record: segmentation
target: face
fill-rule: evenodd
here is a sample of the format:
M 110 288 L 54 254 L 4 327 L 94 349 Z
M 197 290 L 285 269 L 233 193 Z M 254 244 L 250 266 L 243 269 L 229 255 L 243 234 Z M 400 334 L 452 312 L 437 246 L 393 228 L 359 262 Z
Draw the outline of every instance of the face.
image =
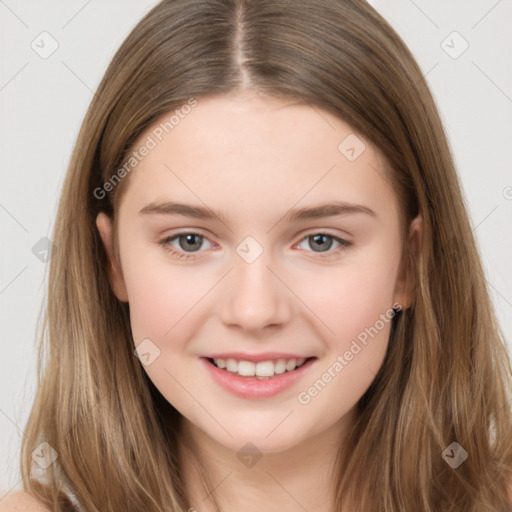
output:
M 132 333 L 143 367 L 159 391 L 194 427 L 223 446 L 236 451 L 250 441 L 263 453 L 289 449 L 343 423 L 374 379 L 384 359 L 389 339 L 393 304 L 407 307 L 409 299 L 400 267 L 402 242 L 399 206 L 380 156 L 370 143 L 341 120 L 317 108 L 253 93 L 203 98 L 162 137 L 161 122 L 170 119 L 168 114 L 143 133 L 136 146 L 151 146 L 128 177 L 119 209 L 119 260 L 111 282 L 118 298 L 129 303 Z M 100 213 L 96 221 L 108 253 L 113 257 L 111 219 Z M 237 375 L 254 371 L 268 378 Z M 207 358 L 213 358 L 226 369 L 216 368 Z M 299 368 L 281 373 L 286 363 L 290 369 L 304 361 Z M 320 205 L 338 205 L 320 210 Z

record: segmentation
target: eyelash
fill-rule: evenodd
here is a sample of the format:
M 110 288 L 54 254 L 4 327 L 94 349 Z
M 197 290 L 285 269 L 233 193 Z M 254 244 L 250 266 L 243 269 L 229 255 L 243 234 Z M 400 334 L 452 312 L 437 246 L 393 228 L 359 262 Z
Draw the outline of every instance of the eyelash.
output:
M 174 240 L 187 235 L 196 235 L 203 239 L 208 240 L 204 235 L 196 232 L 183 232 L 170 236 L 158 241 L 158 244 L 164 248 L 164 249 L 180 259 L 186 260 L 195 258 L 196 253 L 184 253 L 176 250 L 169 244 Z M 321 258 L 330 258 L 348 249 L 353 243 L 325 232 L 315 232 L 307 235 L 301 239 L 299 243 L 315 235 L 324 235 L 338 242 L 340 245 L 337 249 L 324 253 L 316 253 L 317 256 Z M 199 253 L 203 251 L 195 251 Z

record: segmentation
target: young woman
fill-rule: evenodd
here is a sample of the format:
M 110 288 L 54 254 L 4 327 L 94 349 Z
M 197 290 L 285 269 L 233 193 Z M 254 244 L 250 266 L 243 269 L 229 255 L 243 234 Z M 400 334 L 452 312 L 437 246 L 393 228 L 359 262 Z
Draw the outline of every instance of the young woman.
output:
M 445 132 L 425 80 L 407 47 L 384 19 L 364 1 L 177 0 L 160 2 L 134 29 L 114 57 L 84 119 L 63 188 L 53 240 L 60 249 L 51 260 L 46 331 L 42 337 L 41 382 L 23 440 L 22 466 L 25 491 L 45 510 L 178 512 L 243 511 L 390 512 L 409 510 L 430 512 L 511 511 L 512 471 L 511 362 L 491 304 Z

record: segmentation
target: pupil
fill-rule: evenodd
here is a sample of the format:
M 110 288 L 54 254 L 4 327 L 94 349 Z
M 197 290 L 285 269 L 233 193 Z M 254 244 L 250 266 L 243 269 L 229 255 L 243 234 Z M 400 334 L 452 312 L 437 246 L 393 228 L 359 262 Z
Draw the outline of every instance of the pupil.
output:
M 312 248 L 316 244 L 318 239 L 321 238 L 325 240 L 326 238 L 331 239 L 330 242 L 326 248 L 324 243 L 324 249 L 328 249 L 331 247 L 332 243 L 332 239 L 329 235 L 317 234 L 319 235 L 314 235 L 309 238 L 312 238 L 314 240 L 314 244 L 312 244 Z M 322 248 L 321 245 L 320 243 L 320 248 Z
M 196 237 L 199 241 L 198 241 L 194 244 L 192 241 L 191 245 L 193 246 L 192 249 L 196 249 L 200 248 L 201 244 L 201 236 L 194 234 L 188 234 L 183 236 L 182 238 L 184 238 L 187 240 L 187 244 Z M 183 246 L 180 241 L 180 245 L 182 249 L 187 249 L 187 248 Z M 188 249 L 192 248 L 189 245 Z

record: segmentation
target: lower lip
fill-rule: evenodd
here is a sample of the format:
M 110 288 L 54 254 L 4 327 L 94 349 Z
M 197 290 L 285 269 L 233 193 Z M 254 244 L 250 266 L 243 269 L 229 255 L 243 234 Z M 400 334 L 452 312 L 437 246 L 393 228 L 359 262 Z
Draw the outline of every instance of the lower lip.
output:
M 264 398 L 268 398 L 277 395 L 286 389 L 290 387 L 304 375 L 315 362 L 316 358 L 311 359 L 307 361 L 300 367 L 290 372 L 288 371 L 268 379 L 260 379 L 249 377 L 243 377 L 239 375 L 217 367 L 206 358 L 201 358 L 214 381 L 218 383 L 222 388 L 240 397 L 253 399 Z

